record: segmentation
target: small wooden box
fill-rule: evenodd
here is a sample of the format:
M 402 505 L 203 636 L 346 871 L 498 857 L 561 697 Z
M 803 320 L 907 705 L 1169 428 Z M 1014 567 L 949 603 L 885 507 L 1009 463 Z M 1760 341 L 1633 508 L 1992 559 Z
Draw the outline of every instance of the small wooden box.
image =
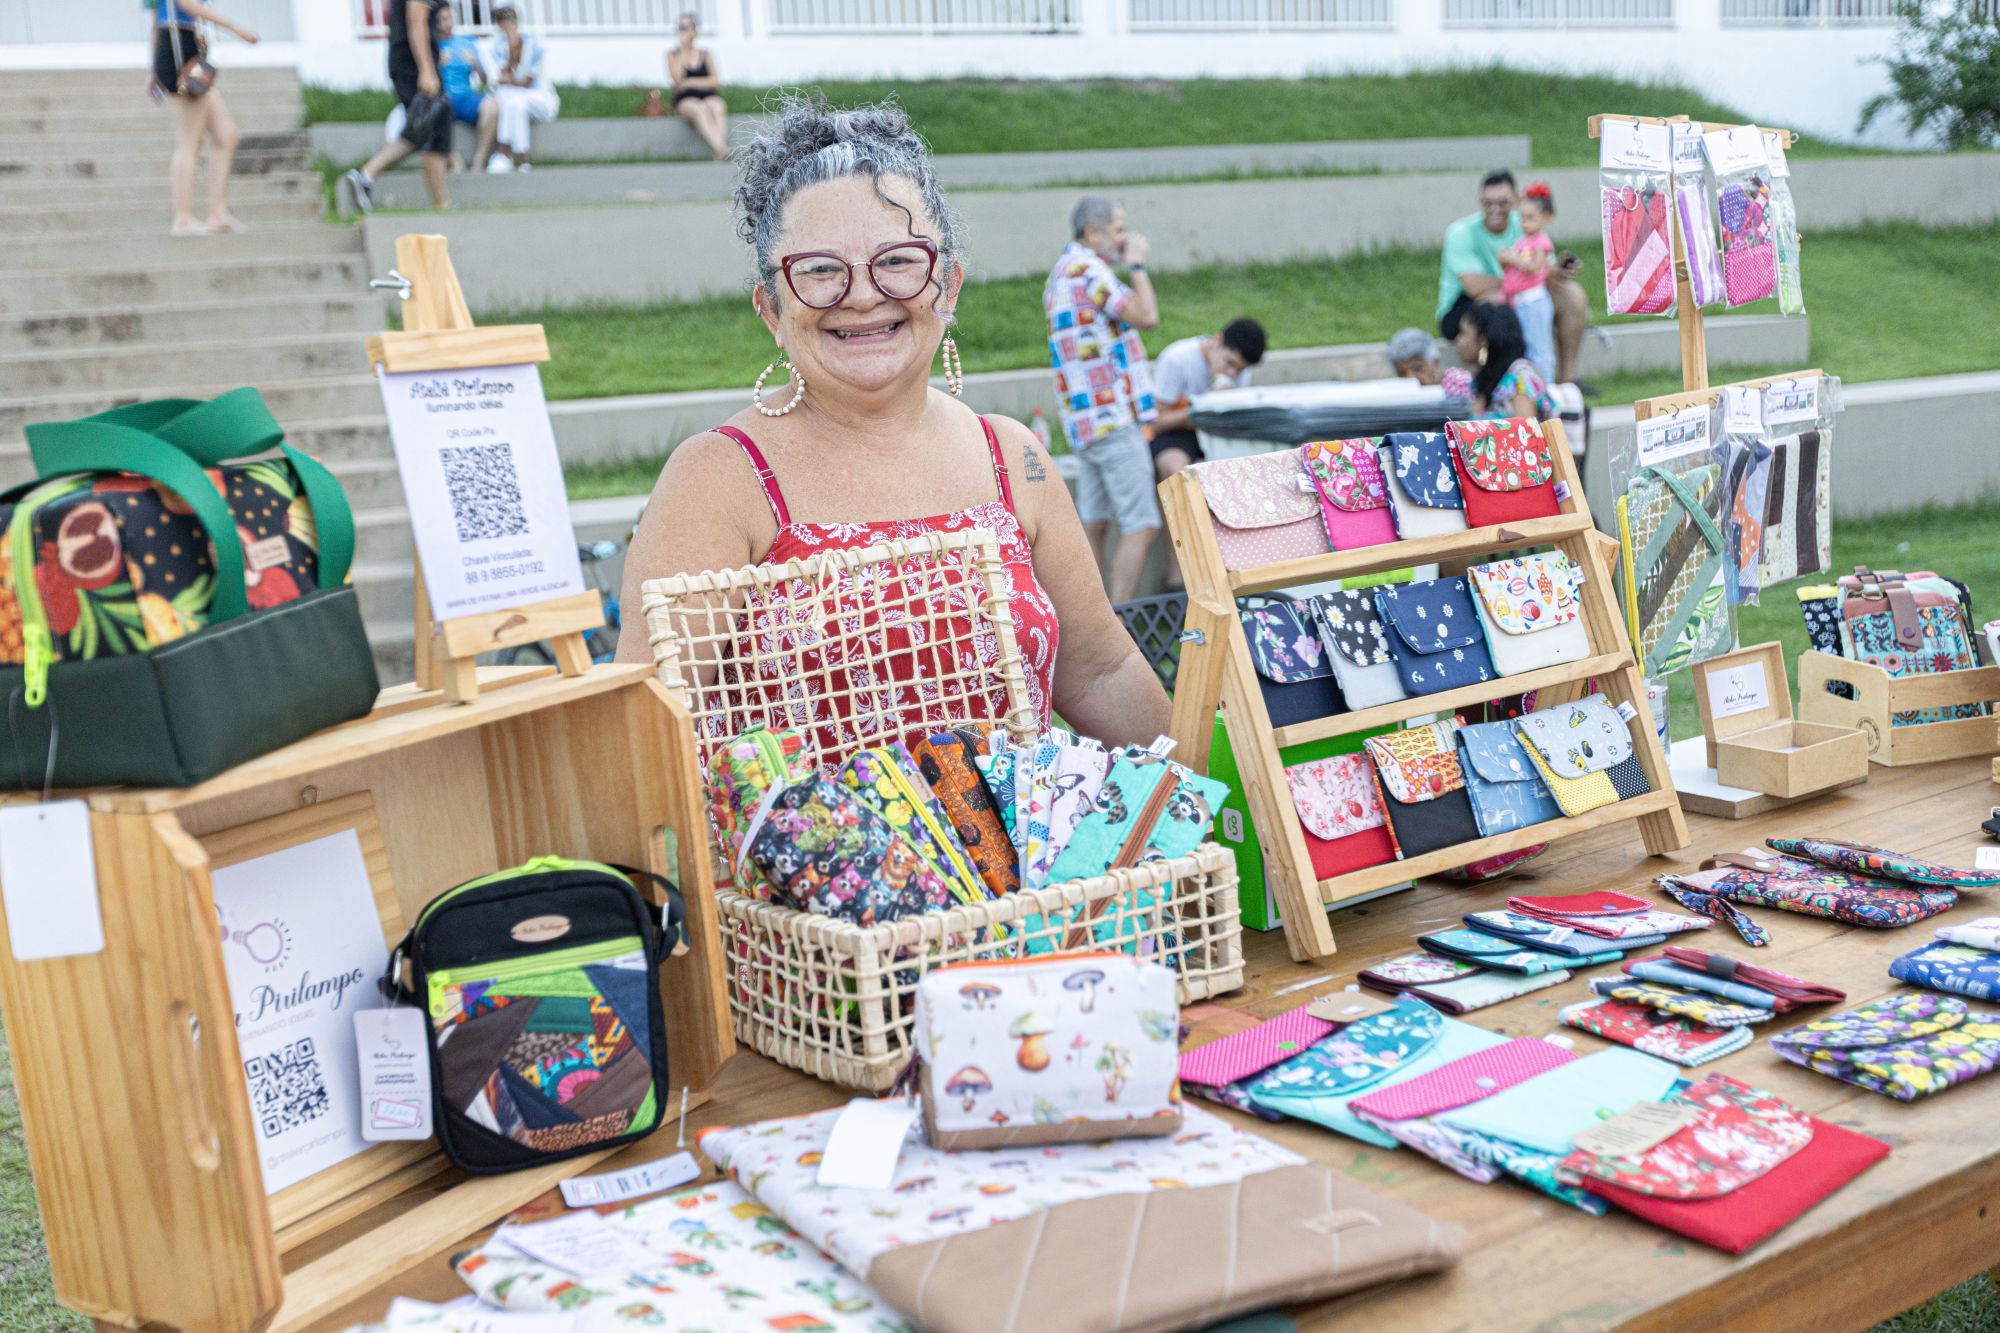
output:
M 1989 710 L 1988 715 L 1898 726 L 1892 725 L 1893 715 L 1965 704 L 1992 704 L 2000 700 L 2000 666 L 1893 678 L 1880 666 L 1813 651 L 1800 655 L 1800 714 L 1808 720 L 1855 727 L 1865 735 L 1869 760 L 1879 765 L 1898 766 L 2000 752 L 2000 724 Z M 1846 698 L 1833 692 L 1834 686 L 1845 686 Z
M 1693 674 L 1708 759 L 1720 784 L 1790 799 L 1864 780 L 1868 772 L 1869 746 L 1861 729 L 1825 721 L 1801 721 L 1794 718 L 1782 645 L 1770 641 L 1695 664 Z

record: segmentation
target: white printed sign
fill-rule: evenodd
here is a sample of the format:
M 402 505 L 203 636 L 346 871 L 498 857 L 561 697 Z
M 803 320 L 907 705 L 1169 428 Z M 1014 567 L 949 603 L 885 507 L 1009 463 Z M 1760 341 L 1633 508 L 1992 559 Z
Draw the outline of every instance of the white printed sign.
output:
M 1770 705 L 1769 684 L 1764 664 L 1760 661 L 1748 661 L 1728 667 L 1709 670 L 1706 677 L 1711 718 L 1718 720 L 1760 710 Z
M 1730 129 L 1707 131 L 1703 136 L 1704 146 L 1716 175 L 1767 170 L 1768 166 L 1762 133 L 1756 126 L 1741 126 Z
M 1785 151 L 1783 136 L 1776 132 L 1765 130 L 1762 134 L 1765 153 L 1773 178 L 1788 177 L 1790 173 Z
M 1725 434 L 1761 435 L 1764 429 L 1762 393 L 1753 387 L 1728 386 L 1721 391 L 1724 423 L 1723 427 Z
M 1771 384 L 1763 390 L 1762 414 L 1765 425 L 1772 427 L 1797 422 L 1817 420 L 1819 413 L 1818 393 L 1819 385 L 1818 379 L 1803 379 Z
M 545 601 L 584 590 L 561 467 L 536 365 L 522 365 L 380 375 L 382 393 L 434 618 L 442 620 Z
M 1672 152 L 1669 126 L 1606 118 L 1600 122 L 1600 167 L 1606 169 L 1667 173 L 1672 165 Z
M 1672 413 L 1652 417 L 1636 423 L 1637 443 L 1637 460 L 1640 467 L 1654 466 L 1671 459 L 1707 451 L 1710 443 L 1710 412 L 1707 404 L 1696 404 Z
M 1702 129 L 1697 122 L 1683 122 L 1672 125 L 1673 171 L 1676 176 L 1699 175 L 1704 167 Z
M 364 1151 L 354 1012 L 376 1005 L 374 984 L 387 968 L 381 921 L 358 836 L 350 829 L 212 871 L 213 895 L 222 937 L 222 951 L 267 1193 L 273 1193 Z

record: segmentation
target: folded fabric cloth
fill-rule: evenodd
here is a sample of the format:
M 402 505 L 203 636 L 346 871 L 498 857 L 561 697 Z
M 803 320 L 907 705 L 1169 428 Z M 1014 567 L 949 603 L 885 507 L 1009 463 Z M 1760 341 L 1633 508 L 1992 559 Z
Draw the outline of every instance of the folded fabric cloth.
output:
M 1783 1228 L 1887 1155 L 1888 1145 L 1808 1115 L 1774 1096 L 1720 1074 L 1711 1074 L 1667 1100 L 1686 1109 L 1691 1119 L 1673 1134 L 1638 1154 L 1606 1157 L 1578 1149 L 1563 1160 L 1562 1171 L 1641 1220 L 1731 1253 L 1741 1253 Z
M 1890 975 L 1898 980 L 1935 990 L 1986 1000 L 2000 999 L 2000 953 L 1940 940 L 1894 959 L 1889 968 Z
M 1914 884 L 1960 888 L 1988 888 L 2000 886 L 2000 871 L 1971 870 L 1955 867 L 1860 843 L 1811 838 L 1771 838 L 1765 844 L 1777 851 L 1841 869 Z
M 1819 1073 L 1905 1102 L 1936 1094 L 1990 1071 L 2000 1062 L 2000 1014 L 1969 1012 L 1964 1001 L 1947 995 L 1895 995 L 1773 1035 L 1770 1047 L 1781 1057 Z
M 1773 1014 L 1769 1009 L 1727 1001 L 1717 996 L 1648 981 L 1625 978 L 1604 978 L 1590 982 L 1591 993 L 1687 1018 L 1711 1027 L 1738 1027 L 1768 1020 Z
M 906 1316 L 933 1333 L 1083 1333 L 1194 1328 L 1218 1318 L 1283 1302 L 1312 1300 L 1452 1264 L 1463 1246 L 1460 1228 L 1435 1221 L 1191 1106 L 1180 1136 L 990 1151 L 946 1152 L 906 1139 L 891 1186 L 880 1190 L 817 1185 L 818 1164 L 840 1109 L 702 1133 L 701 1149 L 761 1203 L 839 1261 Z M 1323 1226 L 1248 1225 L 1243 1219 L 1321 1218 Z M 1111 1234 L 1122 1238 L 1114 1252 L 1102 1243 Z
M 1509 898 L 1507 905 L 1514 912 L 1560 920 L 1574 925 L 1578 919 L 1610 917 L 1649 910 L 1653 905 L 1646 900 L 1618 890 L 1598 889 L 1575 894 L 1551 896 L 1515 896 Z
M 1844 991 L 1722 955 L 1683 946 L 1670 945 L 1663 950 L 1665 958 L 1686 968 L 1699 972 L 1713 981 L 1737 983 L 1752 987 L 1770 998 L 1774 1009 L 1782 1013 L 1807 1004 L 1844 1002 L 1847 997 Z
M 1463 1014 L 1567 982 L 1574 974 L 1564 969 L 1531 974 L 1501 969 L 1477 971 L 1473 974 L 1453 980 L 1407 986 L 1399 993 L 1415 997 L 1448 1014 Z
M 1578 931 L 1624 946 L 1627 941 L 1644 938 L 1662 938 L 1691 931 L 1709 929 L 1710 922 L 1706 918 L 1652 908 L 1642 911 L 1563 922 Z
M 1563 1008 L 1558 1015 L 1560 1022 L 1685 1067 L 1701 1065 L 1749 1045 L 1753 1036 L 1747 1025 L 1730 1028 L 1714 1028 L 1643 1005 L 1601 997 Z
M 1935 936 L 1941 940 L 2000 953 L 2000 917 L 1981 917 L 1966 923 L 1943 927 L 1936 930 Z
M 1534 974 L 1617 961 L 1624 956 L 1621 950 L 1609 950 L 1579 955 L 1561 954 L 1535 947 L 1524 946 L 1512 940 L 1469 929 L 1451 929 L 1418 936 L 1418 943 L 1427 950 L 1484 967 Z
M 1485 911 L 1468 914 L 1463 919 L 1465 925 L 1473 930 L 1549 952 L 1576 958 L 1587 958 L 1611 948 L 1626 952 L 1663 943 L 1669 937 L 1663 932 L 1643 932 L 1610 940 L 1578 930 L 1575 926 L 1561 924 L 1511 911 Z
M 1633 1050 L 1613 1049 L 1594 1053 L 1558 1067 L 1482 1101 L 1441 1113 L 1442 1122 L 1498 1138 L 1558 1157 L 1570 1151 L 1577 1133 L 1642 1101 L 1659 1101 L 1666 1097 L 1679 1078 L 1673 1065 Z
M 1480 965 L 1468 960 L 1426 951 L 1402 955 L 1357 973 L 1357 981 L 1365 987 L 1393 994 L 1399 993 L 1413 986 L 1451 981 L 1484 971 Z

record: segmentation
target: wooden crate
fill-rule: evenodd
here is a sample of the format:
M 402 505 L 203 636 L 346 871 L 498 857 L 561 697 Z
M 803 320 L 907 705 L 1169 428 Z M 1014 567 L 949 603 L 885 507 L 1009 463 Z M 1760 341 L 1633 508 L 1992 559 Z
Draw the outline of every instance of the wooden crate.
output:
M 609 666 L 561 679 L 547 668 L 483 671 L 476 700 L 451 708 L 409 686 L 387 692 L 369 718 L 328 730 L 187 789 L 113 789 L 88 794 L 106 947 L 99 953 L 19 963 L 0 938 L 0 991 L 55 1286 L 63 1303 L 110 1326 L 274 1333 L 300 1328 L 595 1163 L 603 1154 L 504 1175 L 460 1178 L 430 1144 L 382 1144 L 267 1198 L 218 936 L 210 869 L 235 855 L 228 832 L 322 805 L 345 812 L 369 792 L 402 918 L 461 881 L 550 852 L 639 866 L 676 879 L 685 891 L 691 947 L 662 970 L 672 1081 L 704 1093 L 734 1048 L 724 996 L 718 928 L 690 719 L 643 665 Z
M 1897 726 L 1891 725 L 1894 714 L 1958 705 L 2000 703 L 2000 666 L 1895 678 L 1871 664 L 1810 650 L 1799 658 L 1800 693 L 1798 714 L 1805 720 L 1858 728 L 1866 737 L 1868 757 L 1873 764 L 1897 766 L 2000 752 L 2000 723 L 1991 715 Z M 1846 685 L 1847 698 L 1833 692 L 1834 685 Z

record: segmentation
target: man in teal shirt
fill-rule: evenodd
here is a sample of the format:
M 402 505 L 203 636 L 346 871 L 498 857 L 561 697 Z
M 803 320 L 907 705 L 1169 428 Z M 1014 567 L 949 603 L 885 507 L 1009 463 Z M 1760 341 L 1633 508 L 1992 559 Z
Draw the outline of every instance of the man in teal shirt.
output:
M 1440 334 L 1449 342 L 1456 337 L 1462 316 L 1475 302 L 1500 299 L 1502 277 L 1499 255 L 1521 239 L 1516 181 L 1510 171 L 1495 170 L 1481 180 L 1478 212 L 1452 222 L 1444 234 L 1437 314 Z M 1558 357 L 1557 382 L 1573 381 L 1577 352 L 1589 320 L 1588 300 L 1581 286 L 1571 279 L 1573 257 L 1565 257 L 1566 262 L 1550 270 L 1548 288 L 1555 307 L 1555 329 Z

